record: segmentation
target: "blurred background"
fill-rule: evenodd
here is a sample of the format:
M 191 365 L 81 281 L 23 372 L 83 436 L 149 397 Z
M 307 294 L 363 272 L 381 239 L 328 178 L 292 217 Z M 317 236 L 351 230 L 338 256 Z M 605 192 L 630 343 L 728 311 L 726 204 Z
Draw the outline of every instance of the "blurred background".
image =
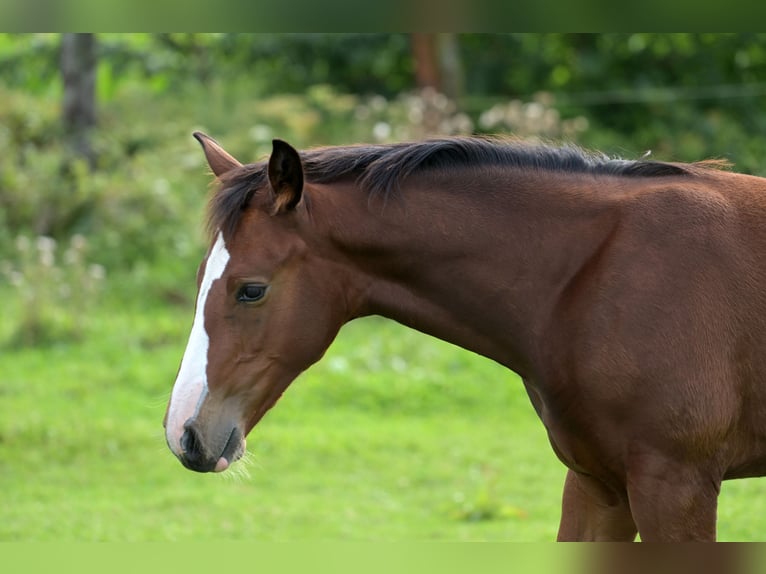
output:
M 299 379 L 252 436 L 250 457 L 230 479 L 185 472 L 164 446 L 161 420 L 192 319 L 196 268 L 206 249 L 202 227 L 210 177 L 192 131 L 204 130 L 244 163 L 265 157 L 275 136 L 301 148 L 319 145 L 413 140 L 440 135 L 501 133 L 577 144 L 629 159 L 647 154 L 658 160 L 728 159 L 739 172 L 766 175 L 766 34 L 0 34 L 0 493 L 0 540 L 72 539 L 76 540 L 291 539 L 345 539 L 550 540 L 555 537 L 564 469 L 556 460 L 515 375 L 483 359 L 374 317 L 348 326 L 320 364 Z M 754 500 L 759 480 L 725 487 L 720 515 L 723 539 L 754 540 L 766 524 L 766 515 Z

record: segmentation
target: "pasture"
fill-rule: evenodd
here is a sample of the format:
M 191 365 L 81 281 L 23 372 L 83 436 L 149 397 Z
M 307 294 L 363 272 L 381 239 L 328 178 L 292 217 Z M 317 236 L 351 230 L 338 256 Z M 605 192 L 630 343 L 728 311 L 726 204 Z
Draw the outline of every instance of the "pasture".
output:
M 301 376 L 248 439 L 249 456 L 223 475 L 202 475 L 185 470 L 166 450 L 161 423 L 168 394 L 185 344 L 192 309 L 184 305 L 162 305 L 131 291 L 129 278 L 114 278 L 91 323 L 89 336 L 79 343 L 1 351 L 0 366 L 3 381 L 0 408 L 0 488 L 5 502 L 0 506 L 0 541 L 159 541 L 242 540 L 265 541 L 334 540 L 553 541 L 558 523 L 564 469 L 550 449 L 544 431 L 515 375 L 487 360 L 377 317 L 347 324 L 322 361 Z M 762 478 L 724 483 L 719 510 L 721 540 L 757 540 L 766 529 Z

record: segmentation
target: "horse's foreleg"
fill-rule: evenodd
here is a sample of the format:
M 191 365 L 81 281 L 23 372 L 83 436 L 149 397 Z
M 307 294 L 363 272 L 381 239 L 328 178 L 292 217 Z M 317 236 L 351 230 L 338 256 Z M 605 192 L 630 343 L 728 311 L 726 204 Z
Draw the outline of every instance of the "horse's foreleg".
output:
M 694 466 L 682 464 L 671 458 L 656 454 L 644 454 L 637 460 L 631 461 L 627 479 L 627 490 L 633 516 L 638 528 L 642 541 L 716 541 L 716 529 L 717 501 L 721 482 L 719 478 Z
M 565 482 L 562 507 L 562 514 L 558 536 L 558 541 L 633 541 L 637 531 L 626 499 L 617 495 L 595 479 L 569 470 Z

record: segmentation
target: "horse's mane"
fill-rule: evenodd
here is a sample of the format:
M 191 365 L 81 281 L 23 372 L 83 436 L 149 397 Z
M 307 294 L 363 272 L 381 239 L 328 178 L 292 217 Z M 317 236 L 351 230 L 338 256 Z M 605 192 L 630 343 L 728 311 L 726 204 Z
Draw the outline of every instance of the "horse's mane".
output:
M 470 167 L 483 167 L 492 166 L 575 173 L 629 177 L 654 177 L 687 176 L 697 173 L 699 169 L 719 169 L 727 167 L 726 162 L 714 160 L 693 164 L 671 163 L 643 159 L 631 160 L 610 157 L 602 153 L 587 151 L 575 145 L 556 146 L 540 143 L 528 143 L 517 139 L 497 137 L 453 137 L 410 143 L 326 147 L 300 152 L 306 180 L 315 183 L 330 183 L 350 178 L 356 179 L 361 188 L 371 195 L 388 196 L 396 192 L 407 177 L 423 172 L 436 170 L 445 171 Z M 221 176 L 219 184 L 221 189 L 211 199 L 208 216 L 208 229 L 233 231 L 254 192 L 267 185 L 266 162 L 245 165 Z

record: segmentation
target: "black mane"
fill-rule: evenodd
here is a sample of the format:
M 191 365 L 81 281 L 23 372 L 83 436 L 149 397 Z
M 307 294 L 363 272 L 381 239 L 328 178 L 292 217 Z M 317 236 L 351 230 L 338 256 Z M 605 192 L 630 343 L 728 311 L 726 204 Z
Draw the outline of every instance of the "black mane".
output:
M 409 176 L 429 170 L 451 170 L 470 167 L 493 166 L 573 173 L 630 177 L 661 177 L 690 175 L 689 165 L 643 160 L 625 160 L 587 151 L 572 145 L 558 146 L 526 143 L 516 139 L 485 137 L 454 137 L 411 143 L 325 147 L 301 152 L 306 181 L 317 183 L 329 183 L 350 178 L 355 179 L 368 194 L 387 196 L 397 191 L 404 180 Z M 209 230 L 233 230 L 254 192 L 267 185 L 266 162 L 245 165 L 223 176 L 220 183 L 221 189 L 212 199 L 209 211 Z
M 681 165 L 653 161 L 612 159 L 603 154 L 590 152 L 571 145 L 557 147 L 543 144 L 532 144 L 513 139 L 484 137 L 456 137 L 429 140 L 422 142 L 367 146 L 331 147 L 309 151 L 302 154 L 307 180 L 319 183 L 329 183 L 350 175 L 359 177 L 360 186 L 369 193 L 387 195 L 396 191 L 404 179 L 417 172 L 428 170 L 446 170 L 471 166 L 496 166 L 541 170 L 646 177 L 689 174 Z

